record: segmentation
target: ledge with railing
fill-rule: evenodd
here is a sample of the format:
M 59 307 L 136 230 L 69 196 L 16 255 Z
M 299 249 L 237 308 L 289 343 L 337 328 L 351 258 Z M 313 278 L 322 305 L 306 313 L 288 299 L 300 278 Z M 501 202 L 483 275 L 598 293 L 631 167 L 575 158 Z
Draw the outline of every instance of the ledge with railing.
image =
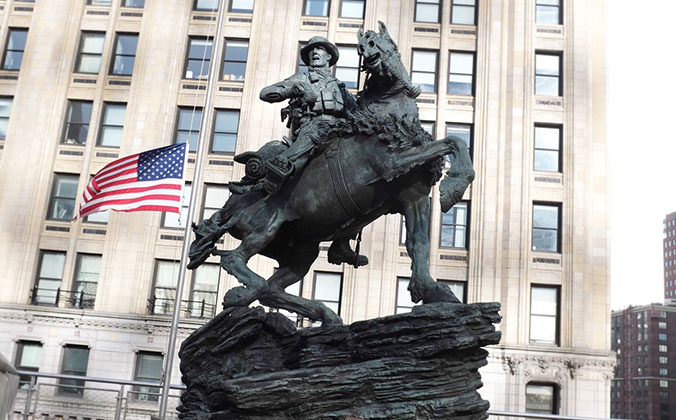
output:
M 181 300 L 181 311 L 189 317 L 204 319 L 202 318 L 212 318 L 215 314 L 217 305 L 207 302 L 204 299 L 200 300 Z M 161 298 L 154 295 L 148 299 L 147 308 L 150 314 L 161 315 L 172 315 L 175 300 L 170 298 Z
M 69 307 L 81 309 L 93 309 L 96 295 L 94 294 L 87 293 L 83 290 L 67 290 L 59 288 L 53 289 L 39 288 L 37 285 L 32 288 L 31 295 L 31 304 L 35 305 L 56 306 L 62 303 Z

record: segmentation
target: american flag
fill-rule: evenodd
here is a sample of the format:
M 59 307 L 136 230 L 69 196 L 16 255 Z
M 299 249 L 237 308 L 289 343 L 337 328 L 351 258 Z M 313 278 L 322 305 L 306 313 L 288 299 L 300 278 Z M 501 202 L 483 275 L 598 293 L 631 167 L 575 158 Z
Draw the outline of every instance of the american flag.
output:
M 95 175 L 84 190 L 79 212 L 73 220 L 101 211 L 112 210 L 125 212 L 140 211 L 161 211 L 179 213 L 181 205 L 184 165 L 187 145 L 183 143 L 151 150 L 119 159 L 108 164 Z

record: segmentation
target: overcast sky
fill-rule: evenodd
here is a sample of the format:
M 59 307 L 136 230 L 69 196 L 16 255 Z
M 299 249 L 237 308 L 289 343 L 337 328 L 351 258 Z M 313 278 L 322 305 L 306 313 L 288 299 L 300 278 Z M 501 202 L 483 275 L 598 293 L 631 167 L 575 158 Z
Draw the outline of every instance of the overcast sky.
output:
M 613 310 L 629 306 L 663 301 L 662 222 L 667 214 L 676 211 L 676 106 L 674 102 L 676 98 L 676 3 L 671 0 L 644 0 L 637 2 L 618 0 L 606 0 L 607 14 L 607 48 L 609 87 L 608 110 L 608 127 L 611 240 L 611 303 Z

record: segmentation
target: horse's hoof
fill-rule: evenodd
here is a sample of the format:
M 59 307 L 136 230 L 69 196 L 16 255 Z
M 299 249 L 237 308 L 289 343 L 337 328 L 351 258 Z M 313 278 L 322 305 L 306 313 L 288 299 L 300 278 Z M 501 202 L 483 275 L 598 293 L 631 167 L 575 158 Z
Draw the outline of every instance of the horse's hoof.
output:
M 437 302 L 458 303 L 462 303 L 455 295 L 451 290 L 449 286 L 441 283 L 435 282 L 433 286 L 426 288 L 423 299 L 423 303 L 433 303 Z
M 356 266 L 359 267 L 363 266 L 368 265 L 369 261 L 367 256 L 363 255 L 358 255 L 356 259 Z
M 246 288 L 246 287 L 239 286 L 231 289 L 226 293 L 223 302 L 223 308 L 234 307 L 247 307 L 254 301 L 258 298 L 258 290 Z
M 321 326 L 343 325 L 343 321 L 342 320 L 339 316 L 332 313 L 330 316 L 325 316 L 323 320 L 322 318 L 322 322 Z

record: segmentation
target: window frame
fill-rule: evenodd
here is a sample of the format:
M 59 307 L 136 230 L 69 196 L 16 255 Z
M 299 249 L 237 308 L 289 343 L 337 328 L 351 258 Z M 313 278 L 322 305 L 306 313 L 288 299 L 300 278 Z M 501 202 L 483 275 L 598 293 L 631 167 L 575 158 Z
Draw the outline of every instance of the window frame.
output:
M 562 240 L 562 203 L 539 201 L 533 201 L 532 206 L 531 219 L 532 221 L 531 226 L 531 252 L 557 254 L 562 254 Z M 553 207 L 557 207 L 557 226 L 556 231 L 557 235 L 556 244 L 556 251 L 540 250 L 534 249 L 534 238 L 536 229 L 550 231 L 554 229 L 550 228 L 535 227 L 535 206 Z
M 236 154 L 237 146 L 239 138 L 239 128 L 241 120 L 241 110 L 237 109 L 214 108 L 213 113 L 212 125 L 210 134 L 209 147 L 209 154 L 212 154 L 228 156 L 233 156 Z M 216 131 L 216 119 L 219 112 L 237 112 L 237 125 L 235 133 L 223 131 Z M 233 151 L 218 151 L 214 150 L 214 147 L 216 134 L 235 134 L 235 147 Z
M 205 214 L 206 209 L 214 209 L 214 207 L 206 207 L 206 203 L 208 191 L 210 187 L 213 188 L 220 188 L 224 189 L 228 191 L 228 200 L 232 194 L 229 189 L 228 184 L 212 183 L 204 183 L 202 198 L 201 219 L 206 219 Z M 220 208 L 216 209 L 217 212 Z M 227 203 L 227 198 L 226 201 Z
M 7 100 L 9 103 L 9 107 L 8 105 L 9 111 L 6 116 L 0 114 L 0 126 L 3 126 L 2 122 L 5 122 L 4 127 L 5 125 L 5 131 L 4 135 L 0 130 L 0 142 L 5 141 L 7 136 L 6 137 L 7 130 L 11 115 L 11 111 L 13 106 L 13 101 L 14 97 L 6 95 L 0 95 L 0 102 Z
M 121 7 L 131 8 L 142 9 L 145 7 L 145 0 L 143 0 L 143 5 L 141 6 L 137 6 L 126 4 L 130 1 L 135 1 L 133 0 L 122 0 L 121 3 Z
M 533 170 L 539 172 L 558 173 L 562 173 L 563 163 L 563 155 L 562 151 L 563 147 L 563 124 L 542 123 L 538 123 L 534 123 L 533 140 Z M 536 143 L 537 133 L 538 128 L 558 129 L 559 133 L 558 145 L 558 149 L 556 151 L 558 155 L 557 164 L 558 167 L 556 171 L 551 171 L 539 169 L 535 169 L 536 155 L 538 150 L 545 151 L 554 151 L 554 149 L 550 149 L 538 148 Z
M 100 118 L 99 127 L 96 140 L 96 147 L 103 147 L 113 149 L 120 149 L 122 142 L 122 137 L 126 119 L 127 103 L 121 102 L 103 102 Z M 125 114 L 124 119 L 121 125 L 114 125 L 105 123 L 106 113 L 108 109 L 108 106 L 124 106 L 124 110 Z M 120 145 L 116 146 L 106 145 L 101 144 L 102 137 L 105 127 L 120 127 Z
M 563 97 L 563 51 L 540 50 L 536 50 L 534 60 L 534 87 L 533 91 L 534 95 L 538 96 Z M 543 74 L 538 74 L 538 69 L 537 62 L 538 56 L 549 56 L 558 58 L 558 73 L 557 77 L 558 95 L 549 95 L 542 93 L 537 93 L 537 81 L 538 77 L 542 77 L 551 78 L 555 76 Z
M 162 367 L 164 364 L 164 354 L 159 351 L 154 352 L 145 350 L 140 350 L 135 352 L 135 358 L 133 375 L 134 381 L 151 382 L 157 381 L 157 387 L 141 386 L 134 385 L 132 388 L 132 399 L 135 401 L 142 401 L 148 403 L 159 402 L 162 371 L 160 368 L 160 375 L 158 379 L 152 378 L 141 377 L 139 373 L 141 362 L 141 356 L 160 356 L 162 363 Z M 148 399 L 140 398 L 147 395 Z M 141 388 L 147 388 L 146 392 Z
M 535 0 L 535 9 L 534 13 L 535 17 L 535 23 L 539 25 L 563 25 L 563 0 L 558 0 L 559 5 L 555 6 L 545 4 L 538 4 L 540 0 Z M 552 7 L 556 7 L 558 10 L 557 14 L 558 20 L 557 18 L 558 23 L 554 24 L 548 23 L 539 23 L 537 20 L 538 12 L 538 6 L 543 7 L 551 8 Z
M 463 296 L 459 296 L 455 296 L 460 299 L 463 304 L 467 304 L 468 286 L 468 281 L 466 280 L 461 280 L 441 279 L 436 279 L 437 283 L 447 284 L 450 289 L 450 284 L 454 283 L 457 284 L 463 284 Z
M 79 74 L 89 74 L 91 75 L 100 73 L 103 56 L 103 50 L 104 50 L 106 31 L 96 31 L 82 30 L 80 32 L 80 36 L 74 69 L 72 73 Z M 84 45 L 86 40 L 86 35 L 92 35 L 90 34 L 102 35 L 103 39 L 103 44 L 100 53 L 96 54 L 83 52 Z M 98 70 L 95 72 L 91 72 L 81 71 L 79 68 L 82 62 L 82 56 L 98 56 L 99 60 Z
M 331 10 L 331 0 L 309 0 L 312 1 L 319 1 L 326 2 L 327 4 L 326 11 L 326 15 L 313 15 L 307 14 L 307 4 L 308 0 L 303 0 L 303 4 L 302 15 L 303 17 L 322 18 L 328 18 L 330 14 Z
M 72 278 L 72 293 L 76 294 L 76 296 L 71 296 L 73 307 L 84 310 L 85 309 L 94 309 L 101 272 L 102 254 L 86 253 L 80 253 L 78 252 L 76 256 L 76 263 Z M 100 261 L 98 276 L 96 282 L 86 281 L 78 281 L 81 270 L 83 257 L 99 257 Z M 80 293 L 77 291 L 78 283 L 95 283 L 96 287 L 93 299 L 86 299 L 87 301 L 91 300 L 91 304 L 83 305 L 83 303 L 80 299 Z M 85 292 L 86 296 L 91 294 Z
M 338 68 L 350 70 L 354 71 L 355 69 L 357 74 L 356 81 L 356 87 L 352 87 L 345 85 L 346 89 L 354 89 L 359 90 L 360 81 L 360 59 L 358 53 L 358 45 L 342 44 L 335 45 L 340 49 L 341 48 L 348 49 L 346 48 L 354 49 L 358 56 L 357 67 L 352 67 L 343 65 L 339 67 L 340 59 L 337 61 L 332 70 L 334 77 L 336 77 L 337 72 Z M 344 80 L 340 79 L 341 82 L 345 84 Z
M 229 0 L 228 3 L 228 13 L 234 13 L 251 14 L 253 13 L 255 6 L 255 0 L 253 0 L 253 6 L 251 10 L 251 11 L 244 12 L 242 11 L 233 11 L 232 6 L 232 5 L 235 0 Z
M 414 23 L 433 24 L 439 24 L 441 20 L 441 13 L 443 5 L 443 0 L 414 0 Z M 428 21 L 418 21 L 418 4 L 437 4 L 437 16 L 436 21 L 432 22 Z
M 532 381 L 525 384 L 526 401 L 527 403 L 528 388 L 530 385 L 539 386 L 547 386 L 552 388 L 552 413 L 541 413 L 543 414 L 559 414 L 560 408 L 560 394 L 561 396 L 560 387 L 558 384 L 553 382 L 548 382 Z M 524 405 L 524 411 L 528 413 L 540 413 L 536 411 L 526 411 L 528 410 Z
M 246 79 L 246 73 L 248 61 L 250 46 L 250 39 L 242 38 L 225 38 L 223 46 L 222 59 L 220 63 L 219 77 L 219 81 L 233 83 L 238 83 L 243 84 Z M 230 41 L 235 42 L 247 42 L 247 55 L 244 61 L 230 60 L 226 60 L 228 44 Z M 237 63 L 244 63 L 244 74 L 242 80 L 225 80 L 224 75 L 226 62 Z
M 474 5 L 471 6 L 467 5 L 454 5 L 455 0 L 451 0 L 450 17 L 450 24 L 452 25 L 473 26 L 477 26 L 478 8 L 477 0 L 474 1 Z M 456 6 L 461 7 L 473 7 L 473 24 L 461 23 L 454 23 L 453 20 L 454 10 Z
M 61 178 L 68 177 L 72 177 L 72 179 L 77 180 L 77 185 L 79 189 L 79 175 L 75 174 L 57 172 L 53 174 L 52 185 L 50 192 L 48 210 L 46 220 L 51 221 L 61 221 L 70 222 L 73 216 L 72 213 L 69 218 L 59 219 L 61 218 L 53 218 L 52 215 L 54 209 L 55 203 L 55 199 L 70 199 L 70 197 L 60 197 L 56 196 L 58 181 Z M 72 198 L 73 202 L 73 214 L 76 210 L 77 190 L 75 196 Z
M 42 361 L 43 354 L 42 353 L 44 345 L 42 341 L 36 340 L 21 339 L 16 341 L 16 350 L 14 358 L 14 367 L 18 370 L 28 371 L 33 372 L 39 372 Z M 21 359 L 23 358 L 24 348 L 26 344 L 34 345 L 38 345 L 40 348 L 40 357 L 41 361 L 37 367 L 24 365 L 21 364 Z M 31 382 L 30 381 L 31 376 L 27 375 L 19 375 L 19 389 L 26 389 L 26 385 Z
M 187 197 L 185 197 L 186 193 L 186 187 L 192 188 L 192 181 L 185 181 L 184 183 L 182 195 L 181 208 L 180 212 L 178 213 L 179 221 L 180 225 L 180 218 L 185 214 L 187 218 L 187 210 L 189 205 L 191 190 Z M 173 215 L 177 214 L 176 213 L 163 212 L 161 218 L 160 229 L 163 229 L 177 231 L 184 230 L 186 226 L 166 226 L 167 217 L 169 214 Z M 186 219 L 186 225 L 188 222 Z
M 440 219 L 439 242 L 439 249 L 460 249 L 469 250 L 469 242 L 470 222 L 471 204 L 470 200 L 461 200 L 445 213 L 440 211 Z M 465 227 L 465 242 L 464 246 L 460 247 L 456 246 L 445 246 L 441 243 L 443 243 L 443 230 L 444 226 L 462 226 L 457 223 L 453 224 L 444 224 L 444 216 L 455 209 L 457 204 L 462 204 L 460 203 L 465 203 L 466 218 L 464 227 Z
M 410 284 L 411 276 L 396 276 L 395 300 L 394 305 L 394 315 L 403 314 L 407 313 L 412 311 L 413 307 L 414 307 L 420 303 L 415 303 L 411 301 L 413 304 L 413 306 L 401 305 L 399 301 L 400 286 L 401 282 L 405 280 L 408 282 L 406 291 L 408 292 L 408 284 Z M 405 310 L 400 313 L 400 309 Z M 409 301 L 410 299 L 410 291 L 409 293 Z
M 340 0 L 340 4 L 339 17 L 341 19 L 358 19 L 363 20 L 365 15 L 365 12 L 366 0 Z M 345 2 L 352 3 L 361 3 L 362 7 L 362 16 L 358 18 L 356 17 L 347 17 L 343 16 L 343 5 Z
M 85 146 L 89 136 L 90 136 L 89 132 L 91 125 L 91 118 L 93 111 L 93 103 L 92 101 L 76 99 L 67 99 L 66 110 L 64 118 L 63 117 L 64 122 L 60 142 L 61 145 L 78 146 Z M 74 103 L 83 104 L 88 104 L 90 108 L 89 111 L 89 118 L 87 122 L 74 122 L 69 119 L 69 114 L 72 114 L 72 108 Z M 87 132 L 83 142 L 79 142 L 77 139 L 74 143 L 67 142 L 67 136 L 70 130 L 69 129 L 75 125 L 79 125 L 81 129 L 86 126 Z
M 199 268 L 192 272 L 191 284 L 190 287 L 188 307 L 188 313 L 189 317 L 203 319 L 213 318 L 216 314 L 218 306 L 218 294 L 220 290 L 221 272 L 220 265 L 216 263 L 205 263 L 199 267 L 206 266 L 218 266 L 218 278 L 216 284 L 216 291 L 195 289 L 196 281 L 196 273 Z M 193 312 L 194 310 L 201 311 L 200 305 L 198 303 L 196 308 L 193 304 L 195 304 L 194 296 L 195 292 L 213 294 L 214 296 L 213 308 L 205 307 L 204 310 L 203 316 L 195 315 Z M 208 306 L 213 304 L 206 302 Z
M 23 59 L 23 55 L 25 54 L 26 44 L 24 43 L 22 50 L 9 49 L 9 44 L 11 40 L 11 36 L 13 32 L 25 32 L 26 42 L 27 44 L 29 28 L 23 27 L 11 27 L 11 25 L 8 29 L 7 36 L 5 42 L 2 58 L 2 65 L 0 70 L 5 71 L 13 71 L 17 72 L 20 71 Z M 10 68 L 6 67 L 6 63 L 7 55 L 9 51 L 14 52 L 21 52 L 21 60 L 19 63 L 18 68 Z
M 423 94 L 436 95 L 439 86 L 438 82 L 439 64 L 439 50 L 429 49 L 413 48 L 411 51 L 410 70 L 410 77 L 413 85 L 418 85 L 413 80 L 413 74 L 418 73 L 429 74 L 429 71 L 424 71 L 414 70 L 415 52 L 431 52 L 435 54 L 435 59 L 434 82 L 433 89 L 431 92 L 425 91 L 421 86 L 421 90 Z
M 186 106 L 178 105 L 177 109 L 174 132 L 173 144 L 178 144 L 178 140 L 179 128 L 181 113 L 184 110 L 194 113 L 200 112 L 199 117 L 197 120 L 197 131 L 193 131 L 192 127 L 186 132 L 190 133 L 196 133 L 197 139 L 196 137 L 197 142 L 199 140 L 201 121 L 203 109 L 202 107 Z M 196 153 L 196 150 L 190 150 L 190 145 L 188 141 L 188 153 Z M 195 149 L 197 148 L 197 144 L 195 144 Z M 185 132 L 183 129 L 182 132 Z
M 194 35 L 188 35 L 188 41 L 186 50 L 182 76 L 181 79 L 188 80 L 205 81 L 209 78 L 209 74 L 211 59 L 211 55 L 205 56 L 204 59 L 204 64 L 206 68 L 207 73 L 204 78 L 199 77 L 200 75 L 197 77 L 188 77 L 187 73 L 191 60 L 196 60 L 201 62 L 202 61 L 201 57 L 199 60 L 190 58 L 190 51 L 192 46 L 192 42 L 197 40 L 210 42 L 209 48 L 213 49 L 213 38 L 208 36 Z
M 133 77 L 133 71 L 136 65 L 136 56 L 138 52 L 139 33 L 131 32 L 117 32 L 116 31 L 109 66 L 108 76 L 125 77 Z M 114 71 L 116 58 L 119 56 L 122 57 L 132 57 L 132 55 L 118 53 L 119 40 L 120 36 L 136 36 L 136 49 L 133 55 L 134 59 L 134 63 L 130 73 L 115 73 Z
M 447 90 L 447 94 L 454 96 L 475 97 L 476 81 L 476 51 L 460 50 L 449 50 L 448 83 Z M 450 88 L 451 86 L 451 75 L 467 76 L 467 73 L 451 73 L 451 67 L 452 57 L 454 53 L 459 54 L 472 55 L 472 73 L 470 74 L 471 78 L 471 85 L 470 94 L 452 93 Z
M 559 347 L 561 346 L 561 286 L 557 285 L 534 283 L 530 283 L 529 294 L 529 313 L 528 320 L 529 324 L 528 343 L 531 345 L 554 346 Z M 540 316 L 550 316 L 552 315 L 533 313 L 533 288 L 551 289 L 556 291 L 556 303 L 555 326 L 554 343 L 550 342 L 534 341 L 532 338 L 532 319 L 533 315 Z
M 91 351 L 90 346 L 78 344 L 69 344 L 67 343 L 62 346 L 63 350 L 60 367 L 60 373 L 78 376 L 86 376 L 89 366 L 89 359 L 91 355 Z M 68 356 L 67 354 L 70 349 L 76 349 L 87 350 L 87 365 L 84 374 L 66 372 L 65 365 Z M 84 387 L 86 383 L 86 380 L 66 379 L 59 379 L 58 383 L 57 392 L 58 395 L 65 395 L 78 398 L 83 398 L 84 394 Z M 64 388 L 69 386 L 76 386 L 77 392 L 73 393 L 64 391 Z M 73 385 L 66 384 L 67 381 L 72 381 Z
M 343 289 L 344 276 L 342 272 L 336 272 L 320 270 L 316 270 L 313 272 L 312 295 L 312 300 L 316 300 L 325 304 L 328 302 L 334 303 L 334 301 L 328 301 L 315 298 L 317 286 L 316 287 L 318 274 L 324 274 L 337 275 L 340 277 L 339 286 L 339 292 L 337 304 L 338 304 L 338 311 L 335 311 L 339 317 L 341 312 L 342 307 Z
M 447 137 L 449 134 L 449 128 L 453 126 L 458 127 L 467 128 L 469 132 L 469 141 L 468 150 L 471 160 L 473 160 L 474 133 L 474 123 L 449 122 L 445 122 L 445 132 Z
M 210 12 L 212 13 L 218 11 L 219 0 L 215 0 L 216 2 L 216 8 L 209 9 L 207 8 L 198 8 L 198 4 L 200 0 L 194 0 L 193 4 L 192 11 L 205 12 Z
M 153 299 L 153 305 L 152 310 L 149 310 L 149 315 L 162 316 L 170 316 L 173 311 L 175 303 L 175 295 L 173 300 L 170 301 L 169 306 L 167 312 L 158 313 L 156 309 L 158 307 L 157 302 L 157 296 L 156 291 L 157 287 L 158 275 L 160 263 L 168 263 L 176 265 L 176 273 L 180 269 L 178 261 L 169 260 L 165 259 L 160 259 L 156 258 L 155 261 L 153 274 L 153 278 L 151 290 L 151 295 L 149 299 Z M 166 287 L 162 286 L 161 289 L 174 290 L 174 294 L 176 294 L 178 289 L 177 283 L 173 288 L 171 287 Z M 176 278 L 176 283 L 178 280 Z
M 66 251 L 50 250 L 45 250 L 39 249 L 39 256 L 37 268 L 35 274 L 33 285 L 33 291 L 39 290 L 40 280 L 44 278 L 48 281 L 59 281 L 59 286 L 55 290 L 57 293 L 53 302 L 42 303 L 38 302 L 37 296 L 33 292 L 31 298 L 31 305 L 40 306 L 58 306 L 58 292 L 60 290 L 63 283 L 63 277 L 65 273 L 65 267 Z M 42 277 L 41 273 L 44 262 L 44 258 L 46 254 L 59 254 L 63 256 L 64 263 L 61 269 L 61 278 Z

